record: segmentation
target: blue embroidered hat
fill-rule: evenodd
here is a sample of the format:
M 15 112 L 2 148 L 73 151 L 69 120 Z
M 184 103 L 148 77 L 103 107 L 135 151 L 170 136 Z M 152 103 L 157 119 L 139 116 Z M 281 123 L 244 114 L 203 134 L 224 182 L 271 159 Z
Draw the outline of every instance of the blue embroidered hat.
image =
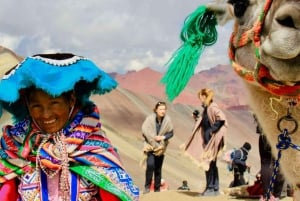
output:
M 12 69 L 6 73 L 0 82 L 0 117 L 2 114 L 2 108 L 6 110 L 13 115 L 15 119 L 23 118 L 27 113 L 26 106 L 21 99 L 22 90 L 31 87 L 35 87 L 41 89 L 49 94 L 53 96 L 58 96 L 65 92 L 74 90 L 77 98 L 88 100 L 91 94 L 103 94 L 108 92 L 117 87 L 117 82 L 106 73 L 103 71 L 90 60 L 86 58 L 67 53 L 58 53 L 54 54 L 40 54 L 25 58 L 25 59 Z

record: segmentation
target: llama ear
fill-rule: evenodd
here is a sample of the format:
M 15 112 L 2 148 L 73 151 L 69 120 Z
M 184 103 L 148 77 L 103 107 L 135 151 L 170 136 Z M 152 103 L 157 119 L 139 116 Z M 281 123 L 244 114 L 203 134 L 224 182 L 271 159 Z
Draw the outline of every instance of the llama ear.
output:
M 234 9 L 234 15 L 239 18 L 243 16 L 250 3 L 249 0 L 228 0 L 228 3 L 232 5 Z
M 234 19 L 233 8 L 232 6 L 229 6 L 227 2 L 220 2 L 216 1 L 218 2 L 208 4 L 207 7 L 207 9 L 215 13 L 215 14 L 217 21 L 218 25 L 222 26 L 226 24 L 229 21 Z

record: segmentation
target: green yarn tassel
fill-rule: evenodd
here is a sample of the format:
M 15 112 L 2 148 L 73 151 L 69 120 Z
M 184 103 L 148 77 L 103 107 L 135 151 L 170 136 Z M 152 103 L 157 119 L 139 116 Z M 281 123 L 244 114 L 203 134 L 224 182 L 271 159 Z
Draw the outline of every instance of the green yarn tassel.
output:
M 184 25 L 181 31 L 180 38 L 183 42 L 183 45 L 178 49 L 176 51 L 166 65 L 169 66 L 167 71 L 161 80 L 162 83 L 166 85 L 166 93 L 169 100 L 172 101 L 177 97 L 186 86 L 193 74 L 198 63 L 199 58 L 204 50 L 205 46 L 211 46 L 216 42 L 217 38 L 217 33 L 216 29 L 217 21 L 215 16 L 213 12 L 208 10 L 206 6 L 200 6 L 192 13 L 185 19 Z

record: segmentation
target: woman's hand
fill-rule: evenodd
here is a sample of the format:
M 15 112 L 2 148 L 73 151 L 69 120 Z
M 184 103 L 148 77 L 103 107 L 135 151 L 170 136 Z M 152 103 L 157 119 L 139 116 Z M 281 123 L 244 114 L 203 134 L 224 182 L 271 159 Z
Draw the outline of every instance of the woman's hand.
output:
M 165 139 L 165 136 L 156 136 L 154 137 L 155 141 L 159 142 Z

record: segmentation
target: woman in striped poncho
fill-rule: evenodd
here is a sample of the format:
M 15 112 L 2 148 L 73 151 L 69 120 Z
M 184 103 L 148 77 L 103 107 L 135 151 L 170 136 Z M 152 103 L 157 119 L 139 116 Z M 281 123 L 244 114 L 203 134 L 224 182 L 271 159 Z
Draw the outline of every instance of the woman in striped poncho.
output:
M 96 201 L 139 200 L 139 190 L 133 183 L 131 178 L 122 166 L 117 152 L 101 129 L 100 117 L 98 109 L 89 99 L 91 94 L 104 94 L 116 87 L 117 83 L 91 61 L 85 58 L 71 54 L 48 54 L 28 57 L 4 76 L 0 83 L 0 107 L 12 114 L 14 125 L 8 125 L 4 127 L 0 146 L 0 199 L 6 201 L 28 200 L 39 201 Z

